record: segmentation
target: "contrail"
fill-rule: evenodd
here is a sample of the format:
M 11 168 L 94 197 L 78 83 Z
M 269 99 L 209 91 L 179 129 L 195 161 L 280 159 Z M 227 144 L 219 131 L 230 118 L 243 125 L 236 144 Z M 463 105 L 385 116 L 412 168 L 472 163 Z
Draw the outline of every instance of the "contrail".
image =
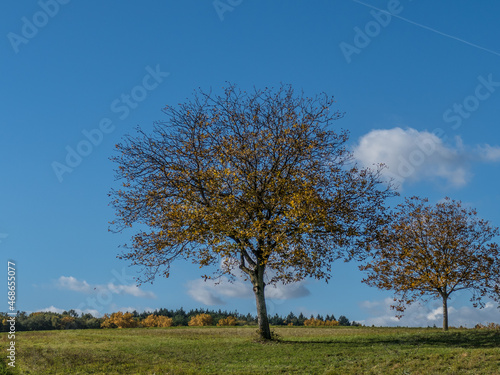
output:
M 495 55 L 500 56 L 500 53 L 494 51 L 473 43 L 467 41 L 449 34 L 440 31 L 408 19 L 391 13 L 385 10 L 376 7 L 358 0 L 350 0 L 353 2 L 357 3 L 366 7 L 374 9 L 389 15 L 397 18 L 411 24 L 438 34 L 446 37 L 463 43 L 473 47 L 490 53 Z

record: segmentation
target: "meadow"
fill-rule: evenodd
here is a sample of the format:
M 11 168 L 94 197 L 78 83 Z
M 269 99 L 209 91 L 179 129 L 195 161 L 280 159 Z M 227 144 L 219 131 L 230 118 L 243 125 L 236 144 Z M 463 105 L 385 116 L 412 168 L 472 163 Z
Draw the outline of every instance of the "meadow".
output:
M 6 370 L 5 359 L 0 365 L 0 374 L 193 374 L 432 374 L 500 374 L 500 330 L 452 329 L 446 333 L 434 328 L 304 327 L 285 327 L 273 328 L 280 341 L 259 342 L 254 327 L 188 327 L 45 331 L 21 332 L 16 334 L 17 355 L 15 371 Z M 4 332 L 1 336 L 1 346 L 7 348 L 7 337 Z

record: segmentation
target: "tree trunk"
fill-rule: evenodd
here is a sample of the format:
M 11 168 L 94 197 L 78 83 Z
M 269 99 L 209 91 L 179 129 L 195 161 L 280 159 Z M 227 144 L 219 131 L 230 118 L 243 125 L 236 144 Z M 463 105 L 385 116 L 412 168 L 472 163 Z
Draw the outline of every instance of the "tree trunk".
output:
M 444 331 L 448 331 L 448 309 L 447 302 L 448 296 L 444 295 L 442 296 L 443 302 L 443 329 Z
M 264 267 L 260 266 L 257 266 L 256 273 L 251 279 L 253 285 L 253 289 L 256 299 L 257 314 L 258 320 L 259 332 L 262 339 L 269 340 L 271 339 L 271 335 L 266 305 L 264 290 L 265 286 L 264 279 Z

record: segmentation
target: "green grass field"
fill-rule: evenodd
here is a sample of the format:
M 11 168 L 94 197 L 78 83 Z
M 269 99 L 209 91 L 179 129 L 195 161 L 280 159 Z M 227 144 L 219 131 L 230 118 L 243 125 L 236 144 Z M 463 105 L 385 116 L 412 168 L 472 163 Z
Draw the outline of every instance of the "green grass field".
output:
M 19 332 L 16 336 L 17 354 L 16 369 L 12 372 L 5 372 L 5 363 L 0 374 L 174 374 L 404 374 L 500 374 L 500 331 L 486 330 L 451 330 L 445 333 L 435 329 L 343 327 L 325 328 L 288 327 L 273 329 L 280 337 L 280 342 L 263 343 L 258 341 L 254 327 L 177 327 L 173 328 Z M 2 347 L 8 348 L 6 334 L 2 334 Z

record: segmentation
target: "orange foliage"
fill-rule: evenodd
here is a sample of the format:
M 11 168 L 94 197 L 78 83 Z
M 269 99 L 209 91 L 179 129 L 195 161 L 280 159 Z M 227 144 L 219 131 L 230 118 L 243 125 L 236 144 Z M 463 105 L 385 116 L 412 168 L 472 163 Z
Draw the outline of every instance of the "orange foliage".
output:
M 211 315 L 207 314 L 198 314 L 198 315 L 191 317 L 190 321 L 188 323 L 189 326 L 206 326 L 213 325 L 213 319 Z
M 229 316 L 229 317 L 221 319 L 219 321 L 217 325 L 218 326 L 235 326 L 236 324 L 236 318 L 232 316 Z
M 108 317 L 107 313 L 104 317 L 105 319 L 101 325 L 102 328 L 130 328 L 137 327 L 137 321 L 135 321 L 132 314 L 127 312 L 127 313 L 118 312 L 112 314 Z
M 274 275 L 267 283 L 299 281 L 307 277 L 330 278 L 330 263 L 340 258 L 351 259 L 361 255 L 369 241 L 378 234 L 377 228 L 387 220 L 384 199 L 394 195 L 391 189 L 381 184 L 382 167 L 361 169 L 352 162 L 352 155 L 347 146 L 348 132 L 331 130 L 330 123 L 343 115 L 332 108 L 335 99 L 325 94 L 310 98 L 295 94 L 291 86 L 283 85 L 277 90 L 266 88 L 249 94 L 230 84 L 220 97 L 201 92 L 192 100 L 175 107 L 166 106 L 164 110 L 169 119 L 158 124 L 150 135 L 140 130 L 137 136 L 127 136 L 117 147 L 119 154 L 111 159 L 118 164 L 117 176 L 123 184 L 123 189 L 111 191 L 112 203 L 117 213 L 116 227 L 118 231 L 139 223 L 147 225 L 151 230 L 140 231 L 133 238 L 131 251 L 121 257 L 148 270 L 139 281 L 151 281 L 159 274 L 169 277 L 171 263 L 177 259 L 189 259 L 201 266 L 218 266 L 221 257 L 234 259 L 234 267 L 218 267 L 218 274 L 231 274 L 232 269 L 241 270 L 252 284 L 258 302 L 257 308 L 262 336 L 268 340 L 271 336 L 265 313 L 263 277 L 267 268 Z M 199 325 L 196 318 L 191 325 Z
M 304 321 L 304 326 L 338 326 L 339 324 L 339 322 L 335 320 L 328 320 L 324 321 L 320 319 L 312 318 Z
M 481 299 L 487 296 L 500 303 L 500 288 L 498 284 L 498 276 L 500 272 L 500 246 L 494 241 L 499 233 L 498 228 L 491 226 L 489 222 L 478 218 L 475 209 L 463 207 L 461 203 L 448 198 L 434 205 L 430 205 L 427 199 L 414 197 L 406 199 L 405 203 L 399 205 L 392 216 L 392 222 L 383 227 L 384 236 L 380 237 L 374 245 L 375 250 L 373 260 L 361 268 L 369 272 L 368 277 L 363 281 L 368 284 L 383 289 L 396 291 L 395 307 L 400 317 L 408 305 L 427 296 L 443 299 L 443 330 L 448 329 L 448 311 L 447 302 L 453 292 L 469 289 L 472 293 L 471 301 L 475 307 L 482 305 Z
M 141 323 L 143 327 L 171 327 L 173 324 L 173 319 L 165 316 L 159 316 L 151 314 L 143 320 L 142 321 Z

